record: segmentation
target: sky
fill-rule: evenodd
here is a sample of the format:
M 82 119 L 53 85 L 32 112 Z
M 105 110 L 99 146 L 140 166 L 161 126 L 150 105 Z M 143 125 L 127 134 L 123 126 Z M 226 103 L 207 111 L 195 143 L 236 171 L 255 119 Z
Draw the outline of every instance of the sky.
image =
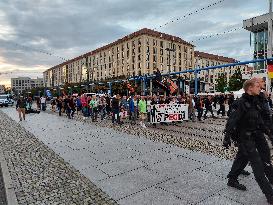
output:
M 0 83 L 9 86 L 11 77 L 28 76 L 32 78 L 42 77 L 42 72 L 51 67 L 64 62 L 62 58 L 70 59 L 114 41 L 124 36 L 143 28 L 148 28 L 180 37 L 188 42 L 193 41 L 196 50 L 234 58 L 241 61 L 252 59 L 249 32 L 243 29 L 224 35 L 219 35 L 208 39 L 197 41 L 196 40 L 208 35 L 220 33 L 243 25 L 243 20 L 266 13 L 268 9 L 268 0 L 226 0 L 216 5 L 212 6 L 185 18 L 183 16 L 220 0 L 209 0 L 203 1 L 195 0 L 84 0 L 0 0 Z M 173 20 L 175 22 L 164 25 L 164 24 Z

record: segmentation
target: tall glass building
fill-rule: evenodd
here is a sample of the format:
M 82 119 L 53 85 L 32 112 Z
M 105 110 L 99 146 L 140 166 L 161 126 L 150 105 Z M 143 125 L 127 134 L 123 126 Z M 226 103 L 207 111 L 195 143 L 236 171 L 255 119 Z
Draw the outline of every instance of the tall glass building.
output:
M 243 21 L 243 27 L 247 30 L 251 32 L 251 43 L 253 47 L 253 59 L 265 59 L 267 56 L 268 33 L 268 24 L 269 14 L 265 14 L 260 16 L 259 16 L 249 19 Z M 266 62 L 260 62 L 254 64 L 254 72 L 257 73 L 266 73 Z

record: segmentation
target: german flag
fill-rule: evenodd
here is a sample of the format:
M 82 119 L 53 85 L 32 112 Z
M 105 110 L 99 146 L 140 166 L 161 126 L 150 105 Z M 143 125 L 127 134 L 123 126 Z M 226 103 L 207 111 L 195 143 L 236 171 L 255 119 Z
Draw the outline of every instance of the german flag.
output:
M 272 60 L 268 60 L 267 63 L 268 76 L 271 80 L 273 77 L 273 61 Z

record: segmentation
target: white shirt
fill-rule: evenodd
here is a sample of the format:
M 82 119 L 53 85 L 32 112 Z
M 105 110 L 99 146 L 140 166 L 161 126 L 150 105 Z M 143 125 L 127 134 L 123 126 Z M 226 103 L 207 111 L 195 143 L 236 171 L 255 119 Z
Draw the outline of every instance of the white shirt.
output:
M 46 98 L 42 97 L 41 98 L 41 103 L 44 103 L 42 104 L 46 103 Z

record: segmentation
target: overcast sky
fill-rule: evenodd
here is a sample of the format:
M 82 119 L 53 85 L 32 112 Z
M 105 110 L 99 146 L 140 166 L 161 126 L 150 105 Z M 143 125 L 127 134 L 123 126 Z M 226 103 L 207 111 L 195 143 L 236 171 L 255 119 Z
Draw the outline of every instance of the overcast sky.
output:
M 268 12 L 268 0 L 227 0 L 188 17 L 162 27 L 165 23 L 183 16 L 219 0 L 208 0 L 204 1 L 196 0 L 102 0 L 0 0 L 0 84 L 10 84 L 10 78 L 19 76 L 42 77 L 43 71 L 64 61 L 59 56 L 68 59 L 72 58 L 114 41 L 128 34 L 143 28 L 157 28 L 156 30 L 173 35 L 178 36 L 187 41 L 193 41 L 209 34 L 221 33 L 228 30 L 242 26 L 242 20 Z M 233 33 L 195 42 L 196 50 L 207 52 L 243 60 L 251 60 L 251 51 L 249 33 L 241 29 Z M 55 54 L 49 55 L 38 52 L 40 50 Z

